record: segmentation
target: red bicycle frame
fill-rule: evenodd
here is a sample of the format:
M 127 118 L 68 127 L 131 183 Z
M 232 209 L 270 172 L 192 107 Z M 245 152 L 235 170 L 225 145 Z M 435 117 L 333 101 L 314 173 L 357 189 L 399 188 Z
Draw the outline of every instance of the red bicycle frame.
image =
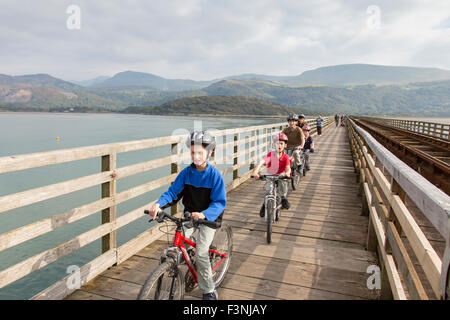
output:
M 191 240 L 183 235 L 181 231 L 176 231 L 174 239 L 173 246 L 177 247 L 181 250 L 183 257 L 186 262 L 189 269 L 196 283 L 198 283 L 197 271 L 193 265 L 185 247 L 184 243 L 186 243 L 192 246 L 192 247 L 196 247 L 196 243 Z M 228 253 L 221 253 L 213 249 L 209 249 L 209 254 L 213 253 L 218 255 L 222 257 L 220 261 L 212 268 L 213 272 L 223 261 L 226 257 Z

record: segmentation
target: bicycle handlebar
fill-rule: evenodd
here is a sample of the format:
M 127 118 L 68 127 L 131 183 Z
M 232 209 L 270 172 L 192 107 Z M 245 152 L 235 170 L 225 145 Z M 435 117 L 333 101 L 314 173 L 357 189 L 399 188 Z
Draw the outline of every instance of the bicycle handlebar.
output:
M 267 178 L 274 178 L 282 180 L 287 180 L 291 179 L 291 177 L 283 176 L 277 174 L 275 175 L 260 175 L 258 180 L 265 180 Z M 254 178 L 253 174 L 251 177 L 252 178 Z
M 193 218 L 191 212 L 186 211 L 183 218 L 178 218 L 173 216 L 162 210 L 158 213 L 158 214 L 156 219 L 151 218 L 150 223 L 152 220 L 156 220 L 159 224 L 163 222 L 165 218 L 167 218 L 172 221 L 176 223 L 181 223 L 191 221 L 195 224 L 203 224 L 214 228 L 218 228 L 221 227 L 221 222 L 211 221 L 205 219 Z M 149 210 L 144 210 L 144 214 L 149 214 Z

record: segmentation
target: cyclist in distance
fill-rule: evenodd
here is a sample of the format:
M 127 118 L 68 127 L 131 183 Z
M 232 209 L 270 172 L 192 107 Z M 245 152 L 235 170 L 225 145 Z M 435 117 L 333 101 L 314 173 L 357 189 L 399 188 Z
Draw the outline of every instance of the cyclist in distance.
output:
M 300 152 L 305 142 L 305 137 L 302 129 L 297 126 L 298 116 L 295 114 L 290 114 L 287 118 L 288 123 L 288 127 L 283 130 L 283 133 L 287 136 L 288 140 L 287 144 L 287 148 L 293 149 L 292 154 L 294 158 L 294 165 L 298 167 L 301 165 Z M 290 152 L 288 155 L 291 156 Z
M 188 137 L 186 141 L 186 146 L 190 149 L 191 153 L 192 163 L 181 171 L 167 191 L 162 194 L 158 200 L 154 203 L 148 213 L 155 218 L 159 211 L 175 204 L 182 198 L 182 202 L 184 206 L 184 210 L 192 213 L 192 217 L 200 219 L 206 219 L 210 221 L 222 221 L 223 214 L 227 203 L 225 185 L 223 178 L 219 170 L 210 164 L 208 160 L 216 145 L 215 137 L 211 135 L 208 131 L 194 131 Z M 203 294 L 203 300 L 217 300 L 218 296 L 214 284 L 208 250 L 213 240 L 216 229 L 202 224 L 198 226 L 199 231 L 196 248 L 198 280 L 198 285 Z M 186 237 L 190 237 L 196 230 L 191 226 L 186 225 L 183 227 Z
M 298 117 L 298 127 L 303 128 L 304 125 L 308 123 L 305 122 L 305 116 L 304 114 L 300 114 Z
M 306 161 L 305 164 L 305 168 L 306 170 L 310 170 L 309 156 L 307 152 L 305 151 L 308 151 L 312 153 L 314 153 L 314 142 L 311 135 L 310 134 L 310 127 L 307 125 L 305 125 L 302 129 L 305 135 L 305 142 L 302 150 L 305 152 L 305 157 Z

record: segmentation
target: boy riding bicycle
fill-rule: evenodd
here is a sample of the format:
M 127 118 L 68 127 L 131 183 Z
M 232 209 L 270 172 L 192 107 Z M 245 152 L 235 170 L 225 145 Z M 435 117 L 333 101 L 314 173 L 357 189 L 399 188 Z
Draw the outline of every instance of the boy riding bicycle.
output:
M 297 126 L 301 128 L 303 128 L 303 126 L 307 124 L 305 120 L 305 115 L 303 114 L 299 114 L 298 117 L 298 122 Z
M 294 165 L 297 169 L 301 164 L 301 159 L 300 152 L 303 147 L 305 140 L 304 134 L 301 128 L 297 126 L 298 115 L 294 114 L 290 114 L 287 118 L 288 123 L 288 127 L 283 130 L 283 133 L 287 136 L 288 140 L 286 149 L 289 157 L 294 156 Z
M 302 150 L 304 152 L 305 156 L 305 168 L 306 170 L 310 170 L 309 161 L 309 152 L 314 153 L 314 142 L 312 138 L 312 136 L 310 136 L 310 127 L 307 125 L 305 125 L 302 129 L 305 135 L 305 142 L 303 147 Z
M 288 137 L 282 132 L 277 134 L 273 137 L 273 141 L 275 149 L 268 153 L 258 164 L 255 168 L 253 172 L 253 176 L 255 179 L 259 179 L 259 171 L 264 165 L 268 174 L 283 174 L 289 178 L 291 174 L 290 161 L 289 157 L 284 151 L 288 141 Z M 290 205 L 287 199 L 287 184 L 286 180 L 280 180 L 278 183 L 279 188 L 279 192 L 281 196 L 281 200 L 282 208 L 289 209 Z M 263 204 L 260 210 L 260 216 L 264 218 L 265 210 L 265 205 Z M 266 194 L 270 189 L 269 182 L 266 182 L 265 186 Z
M 159 200 L 155 202 L 149 211 L 150 215 L 155 218 L 159 211 L 165 208 L 173 205 L 183 198 L 182 202 L 184 206 L 184 210 L 191 212 L 193 218 L 204 219 L 211 221 L 222 221 L 223 214 L 226 204 L 226 197 L 225 184 L 222 176 L 219 170 L 212 166 L 207 160 L 216 146 L 215 138 L 207 131 L 195 131 L 189 135 L 186 141 L 187 146 L 191 152 L 192 163 L 181 171 L 167 191 L 160 196 Z M 208 250 L 213 240 L 216 229 L 202 224 L 198 226 L 199 232 L 196 249 L 197 259 L 198 285 L 202 291 L 204 300 L 217 300 L 217 292 L 214 284 Z M 188 237 L 194 233 L 196 228 L 190 228 L 184 227 L 185 236 Z

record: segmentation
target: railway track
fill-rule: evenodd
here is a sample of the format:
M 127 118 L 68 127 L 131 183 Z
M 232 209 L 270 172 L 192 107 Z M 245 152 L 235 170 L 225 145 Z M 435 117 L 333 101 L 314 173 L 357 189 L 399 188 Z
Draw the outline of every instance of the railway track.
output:
M 408 130 L 399 128 L 364 118 L 351 117 L 357 124 L 374 136 L 377 141 L 381 143 L 400 159 L 418 172 L 424 177 L 443 191 L 450 196 L 450 140 L 438 138 L 422 134 L 412 132 Z

